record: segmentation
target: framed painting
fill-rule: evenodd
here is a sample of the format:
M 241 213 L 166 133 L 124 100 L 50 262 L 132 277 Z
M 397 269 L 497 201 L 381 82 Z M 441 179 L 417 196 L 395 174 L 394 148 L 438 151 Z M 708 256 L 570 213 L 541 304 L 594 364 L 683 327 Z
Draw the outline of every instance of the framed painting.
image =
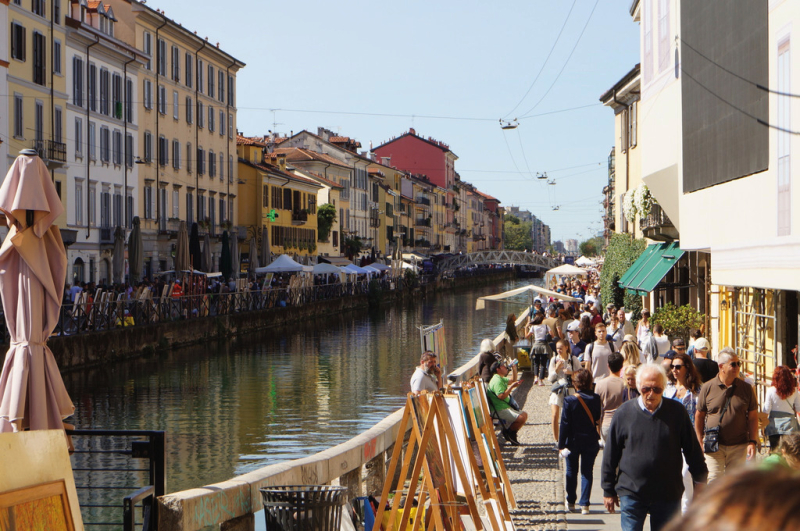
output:
M 75 531 L 67 494 L 66 483 L 62 480 L 50 482 L 0 493 L 0 531 Z

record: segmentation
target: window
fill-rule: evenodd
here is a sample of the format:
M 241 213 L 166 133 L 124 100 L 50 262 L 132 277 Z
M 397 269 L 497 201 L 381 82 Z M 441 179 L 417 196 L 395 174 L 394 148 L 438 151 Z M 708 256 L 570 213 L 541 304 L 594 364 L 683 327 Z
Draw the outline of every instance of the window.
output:
M 145 31 L 143 34 L 143 49 L 142 47 L 143 52 L 149 56 L 152 56 L 152 37 L 150 33 Z M 150 59 L 148 59 L 145 66 L 146 70 L 151 70 L 151 63 Z
M 208 154 L 209 166 L 208 165 L 209 171 L 209 177 L 214 178 L 216 175 L 216 157 L 213 150 L 209 150 Z
M 173 140 L 172 144 L 172 148 L 173 168 L 176 169 L 180 169 L 181 153 L 181 143 L 177 140 Z
M 162 39 L 158 39 L 157 46 L 157 70 L 158 74 L 162 76 L 166 76 L 167 65 L 166 58 L 166 42 Z
M 180 82 L 180 67 L 179 50 L 177 46 L 172 46 L 171 50 L 172 56 L 172 79 L 177 82 Z
M 126 225 L 129 229 L 133 228 L 132 221 L 134 210 L 134 204 L 133 191 L 130 187 L 127 191 L 126 200 L 126 206 L 125 221 Z
M 114 130 L 112 139 L 113 145 L 113 163 L 116 165 L 122 165 L 122 133 L 118 130 Z
M 215 128 L 215 114 L 213 106 L 208 105 L 208 128 L 209 132 L 214 132 Z
M 45 15 L 45 0 L 32 0 L 31 5 L 32 3 L 32 12 L 37 15 L 44 17 Z
M 219 117 L 220 131 L 219 129 L 220 136 L 224 136 L 226 127 L 225 126 L 225 112 L 221 110 L 219 112 Z
M 308 194 L 307 197 L 308 206 L 309 214 L 316 214 L 316 198 L 313 194 Z
M 123 115 L 122 96 L 122 78 L 119 74 L 115 73 L 112 78 L 112 90 L 111 94 L 112 98 L 112 108 L 111 110 L 112 116 L 118 119 L 122 119 Z
M 791 95 L 791 82 L 790 43 L 788 37 L 778 45 L 777 74 L 777 89 L 781 95 L 777 95 L 777 156 L 778 160 L 777 177 L 777 236 L 783 236 L 791 235 L 791 153 L 792 138 L 789 132 L 791 125 Z
M 87 98 L 89 107 L 91 111 L 97 111 L 97 67 L 93 64 L 90 63 L 88 67 L 88 75 Z
M 187 157 L 186 162 L 186 166 L 187 172 L 191 174 L 192 172 L 192 162 L 191 155 L 193 154 L 192 145 L 191 143 L 187 143 L 186 148 Z
M 230 183 L 234 183 L 234 172 L 233 157 L 231 154 L 229 157 L 229 168 L 228 173 L 229 177 L 228 178 Z
M 100 99 L 99 113 L 105 115 L 109 115 L 109 72 L 104 68 L 100 68 L 100 83 L 99 87 Z
M 75 118 L 74 138 L 75 148 L 75 157 L 82 157 L 82 136 L 83 132 L 82 125 L 82 118 Z
M 44 35 L 34 30 L 33 35 L 33 82 L 39 85 L 45 85 L 47 72 L 46 69 L 46 56 L 47 54 L 46 39 Z
M 671 0 L 658 0 L 659 4 L 659 72 L 667 68 L 669 64 L 670 48 L 670 4 Z
M 208 96 L 214 99 L 214 88 L 215 84 L 214 69 L 213 65 L 208 64 Z
M 204 93 L 204 65 L 202 60 L 198 59 L 197 62 L 197 88 L 200 94 Z
M 194 213 L 193 194 L 187 191 L 186 198 L 186 212 L 187 224 L 190 225 L 194 222 Z
M 635 147 L 637 144 L 637 130 L 638 108 L 638 101 L 634 101 L 630 106 L 629 111 L 629 124 L 630 134 L 629 132 L 630 147 Z
M 282 200 L 283 196 L 280 188 L 272 186 L 271 205 L 271 209 L 282 209 Z
M 96 139 L 96 124 L 90 121 L 88 128 L 88 137 L 87 139 L 89 156 L 90 160 L 95 161 L 96 159 L 96 148 L 97 144 Z
M 75 185 L 75 198 L 74 202 L 75 208 L 75 224 L 80 226 L 84 224 L 83 217 L 83 183 L 76 180 Z
M 82 108 L 83 102 L 83 59 L 74 55 L 73 60 L 73 104 Z
M 199 221 L 204 221 L 206 216 L 205 209 L 205 195 L 201 192 L 198 194 L 197 217 Z
M 133 135 L 130 133 L 126 134 L 125 155 L 126 165 L 128 168 L 132 168 L 134 163 L 134 148 Z
M 153 210 L 154 210 L 153 205 L 154 198 L 153 195 L 153 188 L 151 184 L 146 184 L 144 188 L 144 215 L 145 219 L 154 219 Z
M 269 185 L 263 185 L 262 190 L 262 209 L 266 209 L 270 208 L 269 203 Z
M 22 61 L 26 61 L 26 31 L 24 27 L 18 23 L 12 22 L 11 27 L 11 58 Z
M 228 105 L 233 106 L 234 106 L 234 79 L 232 76 L 228 76 Z
M 152 134 L 149 132 L 145 132 L 143 136 L 143 145 L 144 143 L 143 149 L 144 161 L 149 164 L 152 160 L 152 153 L 153 143 Z
M 101 194 L 101 207 L 100 211 L 101 215 L 101 228 L 108 228 L 110 225 L 110 218 L 111 202 L 110 193 L 104 190 Z
M 96 189 L 95 185 L 91 184 L 89 186 L 89 190 L 88 207 L 89 211 L 88 216 L 88 221 L 90 226 L 96 226 Z
M 101 126 L 100 133 L 100 154 L 101 162 L 108 163 L 110 160 L 110 132 L 109 127 Z
M 53 59 L 53 69 L 54 73 L 59 75 L 62 74 L 62 57 L 61 59 L 62 51 L 61 42 L 58 40 L 54 40 Z M 58 5 L 58 2 L 55 3 Z
M 205 111 L 204 104 L 198 100 L 197 105 L 197 126 L 203 129 L 205 120 L 205 114 L 204 116 Z
M 192 56 L 188 51 L 185 55 L 185 79 L 186 83 L 185 83 L 187 87 L 192 88 L 193 86 L 193 65 L 194 61 Z
M 219 199 L 219 203 L 220 221 L 222 222 L 227 221 L 226 214 L 226 206 L 224 197 Z
M 173 189 L 172 194 L 172 217 L 177 219 L 179 216 L 179 189 Z
M 123 212 L 123 198 L 121 193 L 115 193 L 113 197 L 113 220 L 112 222 L 114 227 L 122 226 Z
M 185 104 L 186 124 L 193 124 L 193 112 L 194 104 L 192 98 L 187 95 Z
M 61 19 L 60 12 L 60 2 L 56 1 L 53 5 L 54 10 L 53 15 L 53 20 L 55 24 L 61 24 L 60 19 Z
M 54 116 L 53 125 L 54 127 L 53 140 L 58 143 L 63 143 L 63 112 L 61 107 L 54 107 Z
M 145 79 L 143 85 L 143 100 L 145 109 L 152 109 L 153 105 L 152 98 L 152 83 L 149 79 Z
M 173 118 L 176 120 L 180 119 L 179 118 L 179 96 L 177 91 L 173 91 Z
M 228 114 L 228 135 L 229 139 L 233 138 L 234 129 L 233 122 L 233 116 L 232 114 Z
M 205 153 L 202 147 L 198 147 L 197 152 L 197 171 L 198 175 L 202 176 L 205 172 Z
M 163 115 L 166 115 L 167 110 L 166 93 L 166 89 L 164 85 L 159 85 L 158 90 L 158 112 Z
M 216 222 L 215 207 L 215 201 L 213 196 L 211 196 L 208 201 L 210 229 L 213 235 L 215 231 Z
M 284 187 L 283 192 L 283 210 L 292 210 L 292 190 Z
M 168 150 L 169 148 L 167 139 L 162 135 L 159 137 L 158 148 L 158 160 L 160 166 L 166 166 L 169 161 L 169 157 Z
M 225 96 L 224 98 L 225 90 L 225 76 L 224 72 L 220 70 L 218 73 L 218 98 L 221 102 L 225 103 Z
M 125 120 L 129 123 L 133 123 L 133 81 L 129 78 L 126 79 L 125 102 Z

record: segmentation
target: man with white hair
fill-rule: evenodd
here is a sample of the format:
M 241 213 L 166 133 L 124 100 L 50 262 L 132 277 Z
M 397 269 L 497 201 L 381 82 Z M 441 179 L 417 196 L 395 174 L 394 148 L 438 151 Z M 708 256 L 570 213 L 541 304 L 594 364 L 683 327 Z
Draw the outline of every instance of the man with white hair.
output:
M 661 530 L 673 516 L 679 513 L 681 497 L 684 489 L 682 475 L 684 457 L 694 482 L 695 493 L 699 492 L 707 480 L 708 470 L 686 409 L 679 401 L 661 399 L 668 380 L 664 369 L 658 364 L 644 364 L 637 370 L 636 381 L 640 396 L 624 403 L 615 411 L 606 440 L 601 473 L 605 508 L 612 514 L 619 505 L 621 516 L 620 527 L 625 531 L 641 531 L 648 513 L 652 531 Z
M 695 428 L 698 440 L 703 440 L 709 430 L 718 429 L 716 451 L 704 448 L 706 461 L 709 471 L 709 483 L 719 478 L 731 469 L 742 465 L 745 461 L 754 459 L 758 444 L 758 405 L 753 386 L 739 378 L 741 363 L 738 356 L 732 348 L 724 347 L 718 355 L 719 374 L 703 384 L 698 396 L 695 418 Z

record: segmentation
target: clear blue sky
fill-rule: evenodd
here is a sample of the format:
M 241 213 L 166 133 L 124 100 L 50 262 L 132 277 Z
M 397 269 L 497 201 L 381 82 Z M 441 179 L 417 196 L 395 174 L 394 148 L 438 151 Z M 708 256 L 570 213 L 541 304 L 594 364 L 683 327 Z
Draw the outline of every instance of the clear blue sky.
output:
M 447 142 L 459 158 L 455 167 L 463 179 L 501 200 L 503 205 L 528 209 L 550 225 L 553 239 L 586 238 L 602 228 L 601 191 L 607 180 L 607 157 L 614 142 L 613 111 L 599 104 L 598 98 L 639 61 L 638 25 L 631 20 L 628 0 L 551 0 L 480 2 L 470 0 L 382 2 L 358 0 L 346 3 L 311 0 L 303 2 L 180 0 L 150 0 L 147 5 L 160 10 L 248 65 L 238 74 L 238 129 L 248 136 L 265 134 L 272 128 L 283 134 L 322 126 L 359 140 L 366 149 L 371 141 L 375 146 L 414 127 L 419 134 Z M 588 108 L 521 119 L 518 129 L 504 132 L 497 121 L 593 104 Z M 513 112 L 541 69 L 566 19 L 566 25 L 547 63 L 526 98 Z M 557 182 L 553 187 L 531 177 L 544 170 Z M 586 30 L 559 78 L 560 72 L 588 20 Z M 474 118 L 478 120 L 428 118 L 423 116 Z M 355 113 L 386 114 L 403 116 L 375 116 Z

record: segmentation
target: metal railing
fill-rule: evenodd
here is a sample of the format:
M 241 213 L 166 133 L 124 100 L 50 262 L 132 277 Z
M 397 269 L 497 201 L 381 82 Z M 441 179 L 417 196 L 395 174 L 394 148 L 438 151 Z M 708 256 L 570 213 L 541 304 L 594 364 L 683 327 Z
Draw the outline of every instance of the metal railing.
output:
M 72 465 L 84 526 L 91 529 L 157 530 L 156 497 L 166 494 L 166 440 L 164 431 L 124 430 L 68 430 L 67 434 L 71 436 L 75 449 L 71 457 Z
M 640 224 L 641 230 L 651 229 L 655 229 L 663 227 L 673 227 L 674 225 L 658 203 L 653 203 L 650 212 L 647 217 L 641 219 Z

